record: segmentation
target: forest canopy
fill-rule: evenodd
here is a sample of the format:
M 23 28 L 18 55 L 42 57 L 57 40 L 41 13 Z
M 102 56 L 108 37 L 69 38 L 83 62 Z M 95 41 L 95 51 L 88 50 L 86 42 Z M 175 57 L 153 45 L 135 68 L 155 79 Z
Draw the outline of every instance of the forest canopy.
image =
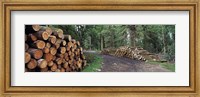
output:
M 141 47 L 148 51 L 152 53 L 160 54 L 164 55 L 165 59 L 172 61 L 172 60 L 175 61 L 175 25 L 49 25 L 50 27 L 54 27 L 59 28 L 63 30 L 64 34 L 69 34 L 75 39 L 80 41 L 81 45 L 84 49 L 85 50 L 102 50 L 106 48 L 118 48 L 122 46 L 139 47 Z

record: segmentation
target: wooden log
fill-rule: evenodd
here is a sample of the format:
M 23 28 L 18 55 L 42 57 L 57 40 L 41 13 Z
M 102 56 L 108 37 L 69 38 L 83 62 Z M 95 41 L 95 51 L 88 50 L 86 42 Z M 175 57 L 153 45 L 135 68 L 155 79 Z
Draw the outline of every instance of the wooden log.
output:
M 74 44 L 70 41 L 69 43 L 68 41 L 67 47 L 71 48 L 73 45 Z
M 56 71 L 57 69 L 57 65 L 55 64 L 51 67 L 51 71 Z
M 46 41 L 46 46 L 44 47 L 50 48 L 51 47 L 51 43 L 47 42 Z
M 44 54 L 45 53 L 49 53 L 50 49 L 46 47 L 44 48 L 43 49 Z
M 44 59 L 48 62 L 52 61 L 53 59 L 53 55 L 49 53 L 45 53 L 47 54 L 44 54 Z
M 61 47 L 57 50 L 59 50 L 59 53 L 64 54 L 66 52 L 66 48 L 65 47 Z
M 67 61 L 69 61 L 68 53 L 65 53 L 64 55 L 64 59 Z
M 69 68 L 69 66 L 68 62 L 65 62 L 63 65 L 63 67 L 66 68 L 64 69 Z
M 63 41 L 62 39 L 61 46 L 66 46 L 67 43 L 64 39 Z
M 64 40 L 67 40 L 65 41 L 70 42 L 72 38 L 71 39 L 71 35 L 64 35 Z
M 30 33 L 34 33 L 40 30 L 40 26 L 38 25 L 25 25 L 25 33 L 29 34 Z
M 31 58 L 39 59 L 43 56 L 43 52 L 41 50 L 32 48 L 29 48 L 27 52 L 33 57 Z
M 32 34 L 28 34 L 27 36 L 27 40 L 25 41 L 29 42 L 33 42 L 37 40 L 37 37 L 36 36 Z
M 29 46 L 26 42 L 25 44 L 25 50 L 26 52 L 29 48 Z
M 48 41 L 53 44 L 55 44 L 57 40 L 56 36 L 51 35 L 51 37 L 50 35 Z
M 68 55 L 71 56 L 72 52 L 70 51 L 68 51 Z
M 35 31 L 39 31 L 41 27 L 38 25 L 32 25 L 32 29 Z
M 55 56 L 53 56 L 53 61 L 55 61 L 57 57 Z
M 65 71 L 67 72 L 71 72 L 72 71 L 71 68 L 66 68 Z
M 65 70 L 66 69 L 62 68 L 61 67 L 60 72 L 65 72 Z
M 51 47 L 50 50 L 50 54 L 55 55 L 57 53 L 57 49 L 53 47 Z
M 82 63 L 81 62 L 83 61 L 79 61 L 78 60 L 77 65 L 79 69 L 82 69 Z
M 47 66 L 47 61 L 44 59 L 40 59 L 36 62 L 38 63 L 38 67 L 41 68 L 46 68 Z
M 27 65 L 26 65 L 28 69 L 35 69 L 37 65 L 37 61 L 35 59 L 31 59 Z
M 73 59 L 70 59 L 68 62 L 68 64 L 73 64 Z
M 43 49 L 45 46 L 45 42 L 41 40 L 39 40 L 35 41 L 32 45 L 34 45 L 32 46 L 39 49 Z
M 75 51 L 75 49 L 73 48 L 71 48 L 71 52 L 74 53 Z
M 62 58 L 62 64 L 65 64 L 67 61 L 66 62 L 65 58 Z
M 57 39 L 55 44 L 61 44 L 62 40 L 63 39 Z
M 50 67 L 54 65 L 54 62 L 53 61 L 49 61 L 47 65 Z
M 60 72 L 60 69 L 58 69 L 54 72 Z
M 44 31 L 48 33 L 50 36 L 52 33 L 52 29 L 49 27 L 41 26 L 40 31 Z
M 80 43 L 81 42 L 77 41 L 77 46 L 80 47 Z
M 44 67 L 46 68 L 40 68 L 40 72 L 48 72 L 48 67 Z
M 83 52 L 83 48 L 81 46 L 80 48 L 80 52 Z
M 74 50 L 77 49 L 77 44 L 74 44 L 73 47 Z
M 60 58 L 64 58 L 64 54 L 62 54 L 56 53 L 56 56 Z
M 42 40 L 46 40 L 50 37 L 49 36 L 48 32 L 44 31 L 39 31 L 35 33 L 33 33 L 38 39 Z
M 73 44 L 76 44 L 76 40 L 74 39 L 71 40 Z
M 69 51 L 70 51 L 71 47 L 67 46 L 66 45 L 66 50 Z
M 55 48 L 58 49 L 60 46 L 60 44 L 55 44 Z
M 31 59 L 31 55 L 27 52 L 25 52 L 25 63 L 28 63 Z
M 58 69 L 61 69 L 62 68 L 61 64 L 57 64 Z
M 63 32 L 61 29 L 57 29 L 53 30 L 53 33 L 51 33 L 57 37 L 62 39 L 64 37 Z
M 63 64 L 62 63 L 62 59 L 60 58 L 56 58 L 55 62 L 57 63 L 57 65 Z

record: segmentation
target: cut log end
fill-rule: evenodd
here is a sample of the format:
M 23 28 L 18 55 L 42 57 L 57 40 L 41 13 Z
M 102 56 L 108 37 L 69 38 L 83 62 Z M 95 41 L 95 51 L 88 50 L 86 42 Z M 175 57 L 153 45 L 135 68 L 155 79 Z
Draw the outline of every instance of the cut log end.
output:
M 44 55 L 44 59 L 48 62 L 53 60 L 53 55 L 49 53 L 45 54 Z
M 43 50 L 44 53 L 49 53 L 50 49 L 49 51 L 49 48 L 45 47 Z
M 45 31 L 45 32 L 42 33 L 42 36 L 44 40 L 47 40 L 49 37 L 49 33 Z
M 53 47 L 50 48 L 50 52 L 53 56 L 54 55 L 57 53 L 57 49 Z
M 47 66 L 47 61 L 44 59 L 40 59 L 36 62 L 38 63 L 38 67 L 41 68 L 46 68 Z
M 37 61 L 35 59 L 31 59 L 29 63 L 28 62 L 27 66 L 28 69 L 32 69 L 36 68 L 37 64 Z
M 41 40 L 38 40 L 34 42 L 34 46 L 38 48 L 39 49 L 43 49 L 45 46 L 45 42 Z
M 31 55 L 27 52 L 25 52 L 25 63 L 28 63 L 31 59 Z
M 39 31 L 41 27 L 38 25 L 32 25 L 33 30 L 35 31 Z
M 29 55 L 30 53 L 32 57 L 36 59 L 40 59 L 43 55 L 43 52 L 41 50 L 37 49 L 30 48 L 29 50 L 28 48 Z

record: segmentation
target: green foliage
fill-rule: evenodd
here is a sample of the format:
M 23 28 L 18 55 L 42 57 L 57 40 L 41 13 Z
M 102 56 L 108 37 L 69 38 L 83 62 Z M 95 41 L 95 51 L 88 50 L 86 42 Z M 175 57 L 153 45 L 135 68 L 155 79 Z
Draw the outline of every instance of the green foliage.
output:
M 83 72 L 96 72 L 98 68 L 99 69 L 100 69 L 102 65 L 103 58 L 95 54 L 87 53 L 85 54 L 87 62 L 87 66 L 83 69 Z

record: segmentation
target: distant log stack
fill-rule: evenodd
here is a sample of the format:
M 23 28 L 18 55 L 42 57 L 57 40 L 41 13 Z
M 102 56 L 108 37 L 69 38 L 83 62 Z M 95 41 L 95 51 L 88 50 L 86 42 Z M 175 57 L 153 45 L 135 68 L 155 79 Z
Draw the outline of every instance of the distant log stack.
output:
M 119 49 L 106 49 L 102 50 L 102 52 L 100 53 L 105 54 L 113 55 L 119 57 L 125 57 L 137 60 L 143 60 L 141 61 L 151 60 L 158 61 L 159 59 L 157 55 L 151 53 L 146 50 L 144 50 L 144 49 L 140 47 L 136 47 L 123 46 L 121 47 L 117 48 Z
M 81 71 L 86 65 L 86 60 L 84 54 L 83 56 L 83 51 L 81 47 L 80 46 L 80 42 L 74 39 L 69 35 L 65 35 L 63 34 L 63 30 L 54 28 L 45 27 L 37 25 L 26 25 L 25 28 L 25 71 L 28 72 L 74 72 Z

